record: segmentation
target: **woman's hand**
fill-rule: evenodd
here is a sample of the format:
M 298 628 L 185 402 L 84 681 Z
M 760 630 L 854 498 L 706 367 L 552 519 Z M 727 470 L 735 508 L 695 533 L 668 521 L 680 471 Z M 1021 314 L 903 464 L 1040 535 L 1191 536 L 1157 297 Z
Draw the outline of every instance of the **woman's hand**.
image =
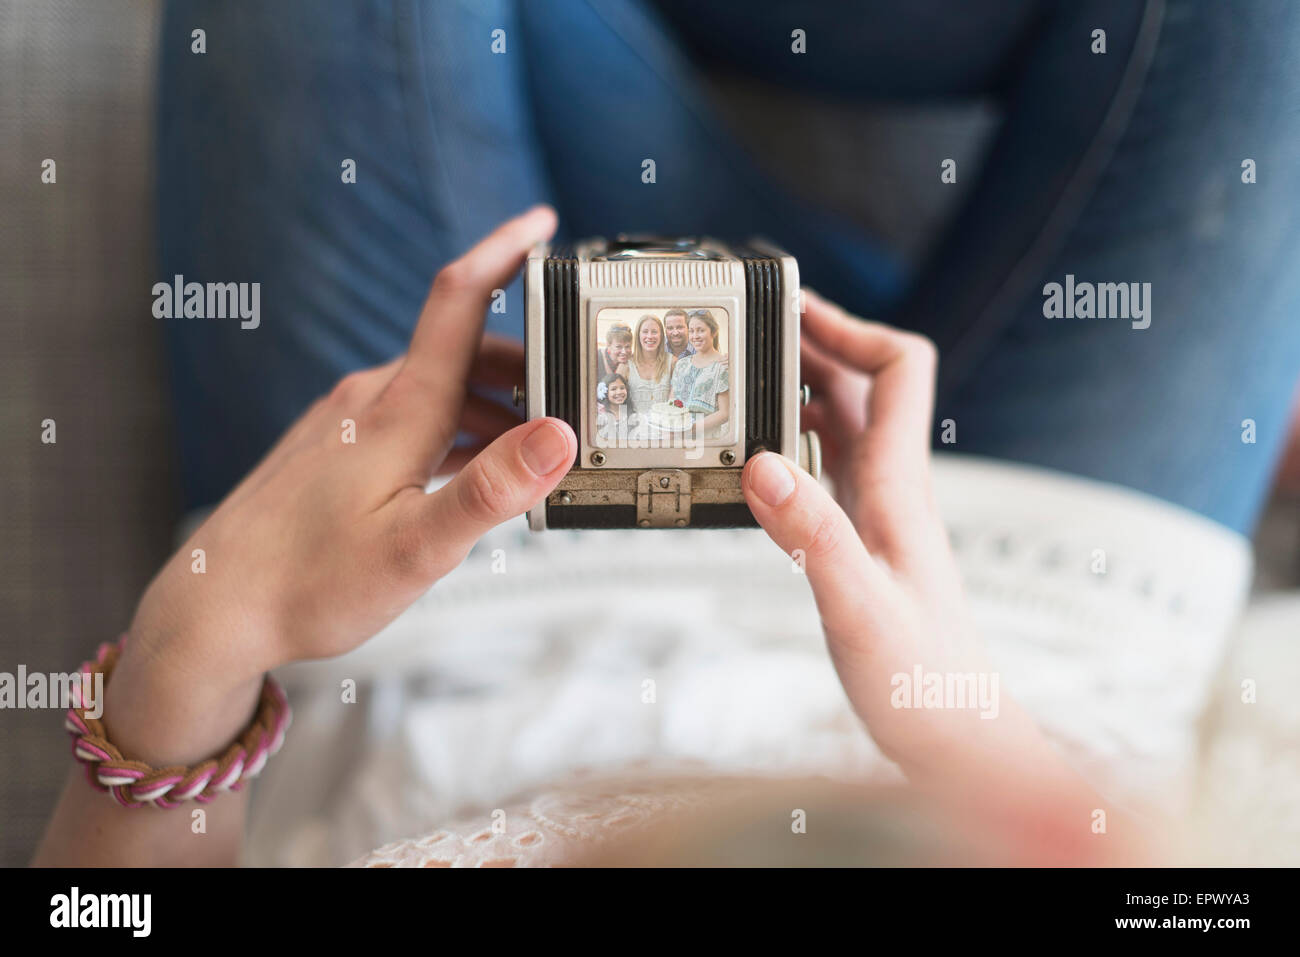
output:
M 1041 755 L 1047 746 L 1030 720 L 1002 692 L 989 708 L 973 700 L 964 708 L 913 708 L 910 690 L 918 669 L 941 680 L 968 675 L 1001 692 L 965 605 L 959 575 L 932 494 L 929 445 L 936 363 L 935 347 L 922 337 L 850 316 L 807 290 L 801 369 L 814 397 L 804 411 L 804 427 L 818 431 L 824 447 L 824 459 L 841 504 L 803 470 L 772 452 L 749 461 L 744 472 L 745 497 L 759 522 L 783 549 L 801 559 L 814 593 L 832 658 L 850 701 L 881 749 L 915 779 L 989 767 L 987 762 Z
M 1125 864 L 1164 859 L 1163 832 L 1108 804 L 1070 767 L 998 683 L 967 610 L 958 573 L 932 494 L 929 446 L 937 352 L 927 339 L 856 318 L 806 290 L 802 374 L 814 392 L 802 418 L 822 438 L 825 463 L 843 507 L 803 470 L 772 452 L 748 461 L 743 480 L 746 499 L 759 522 L 785 551 L 801 554 L 833 660 L 850 701 L 879 746 L 915 782 L 1005 844 L 1011 861 L 1053 864 Z M 922 695 L 919 708 L 912 694 L 918 668 L 923 678 L 938 679 L 941 708 Z M 971 688 L 970 679 L 997 693 L 990 700 L 950 699 L 948 687 Z
M 140 602 L 114 685 L 131 684 L 146 665 L 156 688 L 162 675 L 187 687 L 199 681 L 228 695 L 240 687 L 251 701 L 263 672 L 287 662 L 335 656 L 351 650 L 376 633 L 461 560 L 481 534 L 539 502 L 565 473 L 576 455 L 576 439 L 567 424 L 553 418 L 520 425 L 514 412 L 467 391 L 467 382 L 500 387 L 523 379 L 522 347 L 482 336 L 482 322 L 492 290 L 509 284 L 531 244 L 549 237 L 556 225 L 553 211 L 541 207 L 505 224 L 437 275 L 406 354 L 385 365 L 349 375 L 309 409 L 157 575 Z M 461 431 L 496 440 L 482 449 L 452 449 Z M 424 489 L 433 474 L 459 470 L 450 483 L 430 495 Z
M 520 424 L 512 412 L 467 392 L 468 381 L 485 386 L 513 385 L 524 377 L 520 346 L 482 336 L 482 323 L 492 290 L 507 285 L 531 245 L 552 235 L 555 213 L 540 207 L 505 224 L 437 275 L 406 354 L 383 366 L 351 375 L 312 406 L 157 575 L 138 606 L 126 647 L 105 690 L 104 721 L 111 739 L 126 756 L 158 766 L 196 763 L 221 752 L 246 726 L 255 708 L 263 672 L 287 662 L 339 655 L 363 643 L 460 562 L 481 534 L 541 501 L 572 465 L 578 445 L 570 427 L 555 418 Z M 124 809 L 89 788 L 79 770 L 73 770 L 34 860 L 41 865 L 173 865 L 232 864 L 238 861 L 248 792 L 231 793 L 206 806 L 206 830 L 196 836 L 188 814 L 176 810 Z M 458 431 L 496 440 L 482 449 L 452 450 Z M 435 472 L 458 472 L 438 491 L 427 495 L 424 488 Z

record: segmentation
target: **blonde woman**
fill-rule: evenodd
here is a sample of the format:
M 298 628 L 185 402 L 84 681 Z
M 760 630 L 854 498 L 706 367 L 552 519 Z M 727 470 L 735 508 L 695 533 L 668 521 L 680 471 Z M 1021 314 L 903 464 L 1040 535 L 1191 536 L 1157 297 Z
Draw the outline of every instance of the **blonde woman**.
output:
M 663 322 L 654 314 L 646 314 L 639 319 L 635 327 L 633 353 L 627 372 L 631 412 L 642 415 L 649 412 L 654 403 L 667 400 L 670 393 L 673 368 L 677 360 L 668 353 Z

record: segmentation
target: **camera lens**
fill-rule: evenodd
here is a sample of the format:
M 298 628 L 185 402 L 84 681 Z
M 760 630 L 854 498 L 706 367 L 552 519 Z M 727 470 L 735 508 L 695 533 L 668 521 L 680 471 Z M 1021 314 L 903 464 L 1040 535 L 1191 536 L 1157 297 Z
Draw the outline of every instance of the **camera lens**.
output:
M 674 237 L 651 234 L 619 234 L 615 239 L 609 242 L 607 249 L 609 253 L 630 251 L 668 253 L 681 253 L 699 248 L 699 237 Z
M 620 234 L 616 239 L 607 242 L 603 253 L 592 257 L 593 259 L 620 260 L 650 258 L 720 260 L 726 258 L 721 252 L 704 246 L 700 237 L 667 237 L 648 234 Z

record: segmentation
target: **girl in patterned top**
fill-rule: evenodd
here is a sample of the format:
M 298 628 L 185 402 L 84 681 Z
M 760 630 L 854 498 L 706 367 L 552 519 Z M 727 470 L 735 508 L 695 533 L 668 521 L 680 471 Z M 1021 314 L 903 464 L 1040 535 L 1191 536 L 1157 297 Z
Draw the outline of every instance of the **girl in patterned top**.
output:
M 717 321 L 706 308 L 691 311 L 688 318 L 688 340 L 696 352 L 677 361 L 672 373 L 671 395 L 674 400 L 680 399 L 688 412 L 695 413 L 694 427 L 697 438 L 721 438 L 728 432 L 730 409 L 729 372 L 726 357 L 718 350 L 719 330 Z

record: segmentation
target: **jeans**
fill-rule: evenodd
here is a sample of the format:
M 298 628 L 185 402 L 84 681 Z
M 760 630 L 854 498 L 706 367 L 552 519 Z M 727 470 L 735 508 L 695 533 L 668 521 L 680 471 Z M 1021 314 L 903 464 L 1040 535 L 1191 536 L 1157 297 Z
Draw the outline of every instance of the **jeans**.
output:
M 219 500 L 303 409 L 342 375 L 403 351 L 434 273 L 498 222 L 540 200 L 558 207 L 562 238 L 639 231 L 771 236 L 798 258 L 803 281 L 851 310 L 925 333 L 941 347 L 935 442 L 951 419 L 955 450 L 1029 463 L 1127 485 L 1246 532 L 1259 515 L 1286 432 L 1291 393 L 1300 377 L 1300 111 L 1300 6 L 1279 0 L 1235 4 L 1166 0 L 915 0 L 903 5 L 661 0 L 340 0 L 332 3 L 172 0 L 164 16 L 159 79 L 158 171 L 162 276 L 202 282 L 260 282 L 263 319 L 256 330 L 228 322 L 164 319 L 186 501 L 195 506 Z M 926 260 L 909 268 L 858 224 L 775 183 L 714 115 L 694 65 L 706 57 L 712 66 L 815 96 L 898 104 L 993 98 L 1004 116 L 986 157 L 957 167 L 976 182 Z M 1124 319 L 1046 318 L 1045 285 L 1149 282 L 1149 328 Z M 518 280 L 487 328 L 520 336 L 524 306 Z M 792 28 L 806 30 L 808 53 L 792 54 Z M 191 53 L 191 30 L 206 30 L 206 54 Z M 642 183 L 642 159 L 656 158 L 656 183 Z M 1106 53 L 1093 53 L 1096 28 L 1106 30 Z M 1243 160 L 1254 160 L 1257 182 L 1243 182 Z M 355 184 L 340 175 L 346 159 L 356 161 Z

